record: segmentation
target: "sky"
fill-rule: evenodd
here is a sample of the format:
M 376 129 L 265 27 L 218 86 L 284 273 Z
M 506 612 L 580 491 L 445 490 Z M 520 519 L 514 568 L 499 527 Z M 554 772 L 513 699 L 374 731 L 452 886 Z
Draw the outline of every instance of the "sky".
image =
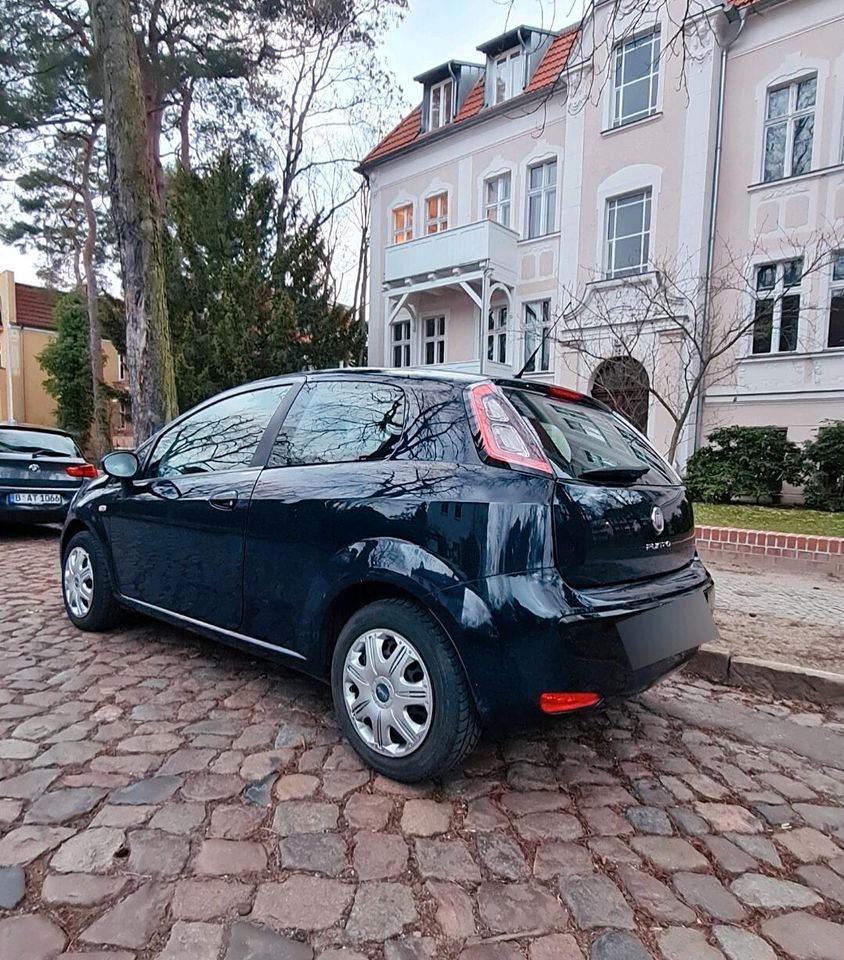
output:
M 481 56 L 476 49 L 477 45 L 491 39 L 509 28 L 524 24 L 558 30 L 582 16 L 585 0 L 409 0 L 410 8 L 402 23 L 384 41 L 384 53 L 387 64 L 401 88 L 408 105 L 415 106 L 421 98 L 421 86 L 413 81 L 413 77 L 450 59 L 481 62 Z M 15 248 L 0 244 L 0 270 L 12 269 L 18 282 L 38 284 L 37 264 L 31 254 L 18 252 Z

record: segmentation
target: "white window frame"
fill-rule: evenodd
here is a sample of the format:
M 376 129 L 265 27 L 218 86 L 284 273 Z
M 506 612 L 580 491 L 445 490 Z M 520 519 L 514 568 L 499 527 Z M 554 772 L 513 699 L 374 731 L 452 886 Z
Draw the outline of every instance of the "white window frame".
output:
M 483 192 L 485 218 L 499 223 L 504 226 L 509 228 L 511 224 L 512 190 L 512 173 L 509 171 L 484 179 Z M 502 192 L 502 188 L 506 183 L 506 191 Z M 491 198 L 490 191 L 494 189 L 494 194 Z
M 117 365 L 118 371 L 117 382 L 125 382 L 127 379 L 127 367 L 125 354 L 118 351 L 117 356 Z
M 824 344 L 824 349 L 844 349 L 844 341 L 840 344 L 830 345 L 831 326 L 833 302 L 837 298 L 842 299 L 842 305 L 844 309 L 844 249 L 834 253 L 831 273 L 832 279 L 830 290 L 828 322 Z
M 447 191 L 442 191 L 430 195 L 425 198 L 425 234 L 428 235 L 445 232 L 449 227 L 449 196 Z M 430 204 L 435 201 L 437 206 L 433 218 L 430 214 Z
M 402 368 L 411 366 L 411 346 L 412 342 L 411 319 L 393 320 L 390 326 L 390 340 L 389 344 L 391 365 L 394 368 Z
M 506 304 L 490 308 L 488 317 L 487 338 L 487 361 L 506 365 L 507 359 L 509 316 L 509 308 Z
M 454 79 L 449 77 L 431 86 L 429 94 L 429 105 L 428 130 L 438 129 L 451 123 L 454 117 Z
M 799 351 L 801 331 L 800 321 L 806 300 L 804 285 L 804 274 L 805 264 L 801 255 L 774 261 L 757 262 L 753 268 L 753 304 L 754 322 L 749 333 L 749 355 L 754 356 L 772 356 L 782 353 L 793 355 Z M 782 317 L 784 297 L 794 295 L 799 297 L 797 324 L 794 341 L 795 345 L 793 350 L 781 349 L 781 341 Z M 772 305 L 770 345 L 768 350 L 755 350 L 756 318 L 757 304 L 769 301 Z M 800 274 L 798 283 L 793 283 L 786 287 L 785 282 L 785 267 L 799 263 Z M 759 288 L 759 281 L 761 270 L 774 268 L 774 284 L 769 287 Z
M 528 165 L 525 187 L 526 191 L 525 218 L 525 236 L 530 240 L 557 232 L 557 193 L 558 161 L 557 157 L 551 157 Z M 533 200 L 538 200 L 540 207 L 540 216 L 538 232 L 531 232 L 531 209 Z M 531 187 L 532 172 L 542 170 L 541 183 L 538 187 Z
M 654 29 L 623 41 L 616 46 L 612 63 L 612 97 L 611 124 L 613 128 L 619 127 L 645 119 L 656 114 L 659 108 L 659 88 L 661 53 L 661 29 L 658 24 Z M 626 56 L 633 47 L 638 48 L 650 42 L 651 52 L 650 72 L 632 80 L 623 81 Z M 627 88 L 646 79 L 649 81 L 648 108 L 644 111 L 640 110 L 628 115 L 624 113 L 624 93 Z
M 411 201 L 393 206 L 391 213 L 391 226 L 392 244 L 395 245 L 410 242 L 414 239 L 414 205 Z M 397 225 L 397 215 L 403 211 L 409 211 L 409 219 L 402 228 Z
M 605 228 L 604 274 L 606 279 L 619 279 L 642 274 L 650 270 L 650 245 L 653 222 L 653 192 L 651 187 L 611 197 L 606 199 Z M 621 236 L 615 233 L 614 228 L 617 222 L 617 211 L 620 205 L 640 200 L 643 204 L 642 231 L 638 233 L 626 234 Z M 630 239 L 639 236 L 641 255 L 639 266 L 635 267 L 628 266 L 617 267 L 615 262 L 616 246 L 620 240 Z
M 494 58 L 492 96 L 492 106 L 497 105 L 511 99 L 523 91 L 524 52 L 521 47 L 515 47 L 503 52 Z M 503 80 L 503 90 L 499 92 L 499 80 Z
M 425 317 L 421 320 L 422 336 L 422 364 L 428 366 L 446 363 L 446 318 L 444 314 L 438 314 Z M 431 350 L 431 359 L 429 359 L 429 346 Z
M 772 85 L 767 88 L 765 96 L 765 117 L 762 141 L 761 176 L 763 182 L 772 182 L 806 174 L 814 168 L 815 136 L 815 124 L 818 98 L 819 76 L 816 71 L 801 76 L 786 83 Z M 769 175 L 767 168 L 767 147 L 769 135 L 774 129 L 785 125 L 786 136 L 783 157 L 783 170 L 777 175 Z M 798 122 L 811 117 L 812 126 L 811 148 L 809 152 L 808 167 L 804 170 L 795 171 L 795 133 Z M 787 90 L 788 103 L 786 113 L 773 117 L 769 115 L 772 96 Z M 814 80 L 815 85 L 814 99 L 810 106 L 798 108 L 798 97 L 801 86 Z
M 551 303 L 550 298 L 543 298 L 523 303 L 523 365 L 528 363 L 531 355 L 537 348 L 544 337 L 544 344 L 534 359 L 532 367 L 525 367 L 524 373 L 540 375 L 551 372 L 552 366 L 550 331 L 551 331 Z

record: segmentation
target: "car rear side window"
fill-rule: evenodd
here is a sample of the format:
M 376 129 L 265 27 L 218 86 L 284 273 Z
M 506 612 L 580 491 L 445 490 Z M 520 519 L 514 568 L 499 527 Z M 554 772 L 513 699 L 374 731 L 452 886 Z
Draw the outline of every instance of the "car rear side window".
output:
M 655 485 L 679 485 L 681 481 L 675 472 L 638 431 L 619 415 L 591 405 L 526 390 L 506 390 L 507 396 L 519 412 L 531 425 L 539 438 L 548 457 L 561 477 L 599 482 L 603 479 L 613 480 L 613 472 L 622 477 L 627 470 L 637 483 Z
M 396 448 L 403 432 L 406 408 L 404 392 L 400 388 L 384 383 L 356 381 L 322 381 L 306 385 L 295 400 L 276 439 L 269 462 L 270 467 L 380 460 L 388 458 Z
M 147 477 L 165 477 L 218 472 L 241 469 L 249 466 L 257 450 L 260 441 L 283 396 L 289 391 L 291 385 L 285 384 L 235 395 L 212 404 L 189 416 L 164 433 L 157 443 L 145 472 Z
M 80 458 L 81 454 L 72 438 L 63 434 L 37 430 L 0 428 L 0 453 L 28 456 L 36 455 Z

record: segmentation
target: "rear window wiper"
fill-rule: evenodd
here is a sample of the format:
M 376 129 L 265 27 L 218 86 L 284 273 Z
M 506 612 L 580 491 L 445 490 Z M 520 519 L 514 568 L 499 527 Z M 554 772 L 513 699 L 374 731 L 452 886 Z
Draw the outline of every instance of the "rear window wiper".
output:
M 73 455 L 69 453 L 61 451 L 45 449 L 44 448 L 33 449 L 31 454 L 33 458 L 48 456 L 66 458 L 72 457 Z
M 640 479 L 650 470 L 648 466 L 632 466 L 617 465 L 619 466 L 598 468 L 582 471 L 578 474 L 579 478 L 585 480 L 604 481 L 622 483 L 629 483 Z

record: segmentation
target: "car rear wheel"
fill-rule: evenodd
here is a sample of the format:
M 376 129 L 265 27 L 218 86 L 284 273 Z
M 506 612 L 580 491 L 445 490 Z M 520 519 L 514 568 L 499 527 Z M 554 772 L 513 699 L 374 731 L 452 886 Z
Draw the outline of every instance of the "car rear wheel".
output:
M 115 599 L 103 548 L 99 542 L 91 533 L 84 531 L 73 535 L 65 550 L 62 563 L 62 579 L 63 597 L 68 618 L 79 628 L 88 631 L 100 631 L 113 626 L 119 618 L 120 609 Z
M 413 782 L 440 775 L 460 761 L 476 745 L 481 729 L 463 669 L 450 641 L 436 620 L 424 609 L 411 601 L 395 599 L 374 602 L 354 614 L 341 631 L 332 659 L 332 693 L 339 724 L 356 751 L 370 767 L 395 780 Z

